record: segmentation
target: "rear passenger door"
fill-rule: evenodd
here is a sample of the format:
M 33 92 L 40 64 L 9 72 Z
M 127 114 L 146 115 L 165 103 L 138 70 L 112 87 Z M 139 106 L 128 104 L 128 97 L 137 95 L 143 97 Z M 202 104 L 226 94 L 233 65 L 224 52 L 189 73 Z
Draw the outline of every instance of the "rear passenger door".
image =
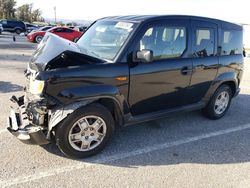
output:
M 218 68 L 217 43 L 217 36 L 218 38 L 217 29 L 217 25 L 213 23 L 204 21 L 199 21 L 193 20 L 191 21 L 192 33 L 192 47 L 193 67 L 193 72 L 189 89 L 188 88 L 188 93 L 190 97 L 189 100 L 190 103 L 195 103 L 201 101 L 205 95 L 216 76 Z

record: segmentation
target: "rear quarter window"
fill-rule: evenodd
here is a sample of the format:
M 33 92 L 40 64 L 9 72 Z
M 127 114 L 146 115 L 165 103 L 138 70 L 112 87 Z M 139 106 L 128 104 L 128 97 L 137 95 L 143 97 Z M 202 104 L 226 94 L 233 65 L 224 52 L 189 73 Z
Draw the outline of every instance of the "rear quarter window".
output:
M 242 31 L 234 30 L 222 30 L 221 45 L 221 55 L 229 55 L 242 54 L 243 52 L 243 38 Z

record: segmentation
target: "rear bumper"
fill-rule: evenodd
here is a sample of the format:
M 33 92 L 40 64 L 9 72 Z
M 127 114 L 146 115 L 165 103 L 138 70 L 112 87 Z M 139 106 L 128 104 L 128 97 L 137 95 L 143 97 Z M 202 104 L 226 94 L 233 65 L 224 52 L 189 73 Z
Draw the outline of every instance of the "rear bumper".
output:
M 8 118 L 7 123 L 7 128 L 10 133 L 16 137 L 22 142 L 27 144 L 40 145 L 48 144 L 49 142 L 46 138 L 46 137 L 43 131 L 42 127 L 37 126 L 29 123 L 27 115 L 25 111 L 25 107 L 24 105 L 20 105 L 16 111 L 15 110 L 11 108 L 10 115 Z

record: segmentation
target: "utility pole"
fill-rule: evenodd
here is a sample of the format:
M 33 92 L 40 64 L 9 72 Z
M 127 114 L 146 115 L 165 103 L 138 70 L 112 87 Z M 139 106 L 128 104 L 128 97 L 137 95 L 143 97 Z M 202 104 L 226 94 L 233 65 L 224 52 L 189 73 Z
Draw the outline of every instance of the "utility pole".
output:
M 54 10 L 55 20 L 55 25 L 57 23 L 56 16 L 56 6 L 54 6 Z

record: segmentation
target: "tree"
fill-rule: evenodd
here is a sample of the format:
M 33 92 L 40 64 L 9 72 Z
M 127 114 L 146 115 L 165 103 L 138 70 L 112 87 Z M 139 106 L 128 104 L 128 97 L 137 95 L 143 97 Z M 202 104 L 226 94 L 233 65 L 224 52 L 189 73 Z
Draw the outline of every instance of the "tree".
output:
M 35 9 L 33 12 L 32 8 L 33 10 L 33 4 L 25 4 L 17 8 L 16 15 L 16 17 L 20 20 L 28 22 L 41 21 L 45 20 L 41 17 L 42 13 L 40 9 Z
M 7 19 L 16 18 L 23 21 L 29 22 L 40 21 L 44 21 L 44 18 L 40 15 L 42 15 L 42 13 L 40 9 L 37 9 L 33 10 L 33 4 L 25 4 L 15 9 L 16 3 L 16 1 L 14 0 L 0 0 L 0 19 Z
M 14 7 L 16 6 L 16 1 L 14 0 L 0 0 L 0 19 L 6 19 L 15 18 L 15 11 L 16 11 Z
M 43 21 L 44 20 L 41 15 L 42 15 L 42 13 L 40 9 L 35 9 L 32 13 L 32 21 Z
M 32 22 L 31 21 L 31 12 L 30 14 L 31 10 L 30 12 L 31 8 L 31 5 L 29 4 L 25 4 L 17 8 L 17 10 L 16 15 L 17 19 L 24 21 Z

